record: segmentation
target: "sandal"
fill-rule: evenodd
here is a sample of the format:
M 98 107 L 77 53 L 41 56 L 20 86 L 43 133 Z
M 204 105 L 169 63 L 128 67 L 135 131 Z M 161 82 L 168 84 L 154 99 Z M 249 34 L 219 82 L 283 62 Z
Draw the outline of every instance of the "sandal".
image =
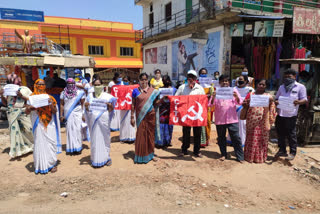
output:
M 227 157 L 223 156 L 218 159 L 221 161 L 223 161 L 227 159 L 225 158 Z
M 159 158 L 154 156 L 152 160 L 155 162 L 157 162 L 161 159 Z
M 111 166 L 112 164 L 112 160 L 108 160 L 106 164 L 106 166 Z
M 57 167 L 56 166 L 51 169 L 51 173 L 53 173 L 57 172 Z

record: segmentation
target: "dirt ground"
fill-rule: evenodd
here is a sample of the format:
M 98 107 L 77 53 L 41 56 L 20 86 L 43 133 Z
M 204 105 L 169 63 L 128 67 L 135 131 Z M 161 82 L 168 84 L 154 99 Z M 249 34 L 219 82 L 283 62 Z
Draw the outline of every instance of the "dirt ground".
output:
M 203 159 L 190 156 L 178 159 L 177 155 L 180 151 L 182 131 L 180 127 L 175 127 L 173 137 L 173 146 L 165 150 L 155 149 L 160 161 L 141 165 L 133 164 L 134 150 L 134 145 L 118 143 L 118 132 L 112 133 L 111 155 L 113 162 L 112 166 L 95 169 L 90 166 L 90 143 L 85 142 L 82 154 L 78 156 L 66 156 L 65 152 L 58 155 L 59 163 L 57 172 L 44 175 L 35 175 L 33 171 L 33 158 L 32 153 L 21 158 L 10 160 L 9 153 L 9 137 L 6 131 L 0 136 L 0 213 L 143 213 L 296 213 L 320 213 L 320 181 L 314 177 L 307 176 L 301 169 L 309 164 L 319 167 L 319 162 L 310 159 L 300 151 L 295 160 L 290 163 L 283 160 L 272 162 L 272 156 L 276 149 L 270 146 L 270 159 L 264 164 L 239 163 L 235 161 L 232 147 L 228 147 L 232 159 L 223 162 L 219 161 L 218 147 L 216 143 L 216 133 L 212 130 L 212 138 L 210 146 L 202 150 Z M 62 192 L 67 192 L 67 197 L 60 196 Z M 63 133 L 63 144 L 65 144 L 65 133 Z

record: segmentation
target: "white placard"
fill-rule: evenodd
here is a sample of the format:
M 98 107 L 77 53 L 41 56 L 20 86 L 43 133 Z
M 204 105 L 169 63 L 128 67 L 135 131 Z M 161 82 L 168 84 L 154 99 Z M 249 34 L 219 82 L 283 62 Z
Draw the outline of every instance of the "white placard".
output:
M 219 80 L 212 80 L 212 84 L 213 83 L 215 88 L 216 88 L 220 87 Z
M 175 95 L 173 94 L 174 90 L 173 88 L 172 88 L 159 88 L 160 94 L 160 98 L 161 100 L 164 96 L 168 96 Z
M 92 111 L 107 111 L 107 107 L 106 100 L 102 99 L 93 99 L 91 103 L 90 102 L 89 110 Z
M 12 84 L 8 84 L 4 86 L 4 96 L 17 96 L 17 91 L 18 91 L 20 87 L 19 85 Z
M 82 122 L 81 124 L 81 128 L 86 128 L 87 127 L 87 123 Z
M 30 105 L 36 108 L 42 107 L 44 106 L 48 106 L 49 104 L 49 95 L 47 94 L 39 94 L 41 95 L 37 95 L 29 96 L 29 99 Z
M 216 89 L 216 99 L 220 99 L 227 100 L 233 99 L 233 95 L 234 89 L 230 87 L 219 87 L 217 88 Z
M 269 107 L 270 97 L 267 95 L 251 95 L 250 102 L 250 107 Z
M 242 88 L 237 88 L 238 91 L 242 98 L 245 98 L 249 92 L 250 89 L 246 87 Z
M 294 100 L 296 99 L 289 97 L 280 96 L 278 100 L 279 102 L 278 106 L 276 107 L 284 111 L 291 112 L 295 111 L 296 107 L 294 104 Z
M 200 85 L 204 88 L 210 88 L 212 83 L 212 78 L 210 77 L 199 77 L 199 81 Z
M 274 22 L 273 37 L 283 37 L 284 28 L 285 24 L 285 20 L 275 20 Z

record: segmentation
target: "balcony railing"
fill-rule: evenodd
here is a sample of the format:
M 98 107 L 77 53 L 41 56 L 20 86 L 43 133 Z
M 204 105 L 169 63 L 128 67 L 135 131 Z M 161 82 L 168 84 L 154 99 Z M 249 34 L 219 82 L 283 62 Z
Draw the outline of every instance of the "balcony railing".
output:
M 136 31 L 135 36 L 136 42 L 161 34 L 165 33 L 176 28 L 184 27 L 190 24 L 198 22 L 205 19 L 212 18 L 216 15 L 225 11 L 224 9 L 229 8 L 233 11 L 239 12 L 247 14 L 258 15 L 272 14 L 280 16 L 292 17 L 293 13 L 293 8 L 296 6 L 308 8 L 320 8 L 320 3 L 318 3 L 318 0 L 262 0 L 258 1 L 252 0 L 216 0 L 212 1 L 208 1 L 213 5 L 209 5 L 209 8 L 204 8 L 200 3 L 196 4 L 191 7 L 176 13 L 172 15 L 143 28 L 143 29 Z M 135 0 L 136 3 L 140 0 Z
M 214 1 L 210 1 L 205 9 L 200 3 L 196 4 L 191 7 L 184 10 L 178 12 L 161 20 L 147 26 L 140 30 L 136 31 L 135 37 L 137 41 L 139 41 L 159 34 L 167 32 L 175 28 L 181 27 L 207 19 L 214 18 L 214 11 L 218 11 L 227 8 L 230 1 L 226 0 L 218 0 Z

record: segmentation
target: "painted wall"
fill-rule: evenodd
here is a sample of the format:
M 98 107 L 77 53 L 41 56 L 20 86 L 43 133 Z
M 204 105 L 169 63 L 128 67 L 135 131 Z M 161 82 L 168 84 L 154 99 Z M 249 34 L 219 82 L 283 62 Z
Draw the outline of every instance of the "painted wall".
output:
M 192 41 L 188 38 L 190 38 L 191 34 L 186 36 L 180 37 L 175 38 L 144 46 L 144 60 L 146 60 L 146 50 L 151 49 L 167 46 L 167 64 L 148 64 L 144 62 L 143 72 L 153 75 L 153 70 L 160 69 L 162 72 L 162 74 L 167 74 L 174 79 L 177 80 L 177 74 L 176 76 L 175 71 L 177 64 L 177 44 L 181 41 L 189 41 L 191 46 L 191 50 L 187 50 L 187 54 L 189 54 L 193 51 L 200 53 L 194 58 L 195 62 L 195 68 L 197 71 L 202 67 L 207 67 L 211 75 L 217 70 L 221 73 L 225 73 L 221 71 L 223 71 L 225 62 L 224 51 L 225 40 L 224 35 L 224 25 L 219 27 L 206 30 L 209 35 L 209 39 L 207 43 L 204 41 Z M 215 38 L 219 38 L 219 41 L 213 40 L 213 36 Z M 189 69 L 194 69 L 191 65 Z

